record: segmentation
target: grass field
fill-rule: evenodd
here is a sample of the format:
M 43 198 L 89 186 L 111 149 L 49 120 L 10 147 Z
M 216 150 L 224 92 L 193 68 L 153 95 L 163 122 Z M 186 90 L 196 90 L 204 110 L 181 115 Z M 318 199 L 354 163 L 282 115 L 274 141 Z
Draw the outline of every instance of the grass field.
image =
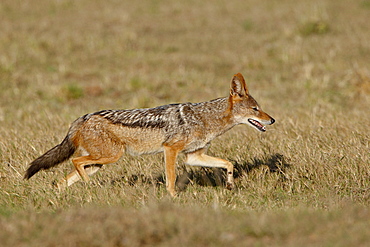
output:
M 235 1 L 190 1 L 48 0 L 21 1 L 2 0 L 0 4 L 1 27 L 0 34 L 0 246 L 366 246 L 370 241 L 370 41 L 370 0 Z M 224 171 L 184 166 L 181 157 L 177 168 L 179 196 L 171 199 L 163 185 L 164 169 L 162 154 L 136 157 L 125 156 L 116 164 L 106 166 L 92 178 L 91 184 L 77 183 L 60 194 L 52 184 L 72 170 L 72 164 L 66 162 L 54 169 L 40 172 L 27 182 L 21 179 L 30 162 L 63 139 L 71 122 L 83 114 L 104 109 L 131 109 L 180 102 L 198 102 L 228 95 L 230 79 L 237 72 L 243 72 L 252 95 L 276 121 L 264 134 L 245 126 L 238 126 L 212 142 L 209 154 L 231 160 L 235 165 L 236 190 L 229 191 L 224 188 Z

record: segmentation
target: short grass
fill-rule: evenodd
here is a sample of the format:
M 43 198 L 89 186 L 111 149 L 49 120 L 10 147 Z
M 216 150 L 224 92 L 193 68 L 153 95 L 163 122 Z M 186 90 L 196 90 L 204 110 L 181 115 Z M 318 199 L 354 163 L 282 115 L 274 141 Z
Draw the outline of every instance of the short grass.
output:
M 109 0 L 15 1 L 5 0 L 0 3 L 1 26 L 0 36 L 0 245 L 5 246 L 139 246 L 248 246 L 366 246 L 370 240 L 370 133 L 369 129 L 370 115 L 370 58 L 369 1 L 307 1 L 167 1 L 119 1 Z M 29 181 L 22 180 L 23 173 L 32 160 L 61 141 L 72 121 L 83 114 L 103 109 L 142 108 L 177 102 L 199 102 L 227 95 L 231 76 L 241 71 L 246 78 L 251 93 L 276 122 L 266 133 L 259 133 L 246 126 L 238 126 L 214 141 L 209 151 L 212 155 L 228 159 L 235 164 L 236 190 L 228 191 L 223 188 L 223 171 L 215 169 L 184 167 L 180 156 L 178 171 L 179 196 L 173 199 L 169 197 L 163 184 L 164 169 L 162 155 L 134 157 L 125 156 L 116 164 L 108 166 L 94 176 L 90 184 L 78 183 L 61 193 L 56 191 L 52 183 L 68 173 L 73 167 L 67 162 L 54 169 L 38 173 Z

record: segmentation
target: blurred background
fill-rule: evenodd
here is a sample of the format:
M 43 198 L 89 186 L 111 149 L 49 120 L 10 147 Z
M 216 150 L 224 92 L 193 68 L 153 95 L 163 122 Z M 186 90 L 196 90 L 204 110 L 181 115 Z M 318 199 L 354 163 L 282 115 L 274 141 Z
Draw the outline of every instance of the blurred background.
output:
M 229 82 L 233 74 L 240 72 L 245 76 L 251 92 L 260 102 L 265 109 L 281 113 L 281 108 L 294 108 L 294 111 L 307 110 L 320 106 L 327 108 L 333 107 L 340 111 L 357 109 L 366 110 L 370 91 L 369 81 L 370 41 L 369 21 L 370 5 L 369 0 L 349 1 L 252 1 L 146 1 L 77 1 L 59 0 L 11 1 L 3 0 L 1 4 L 0 54 L 1 120 L 10 119 L 14 116 L 19 120 L 43 111 L 70 115 L 71 111 L 75 118 L 82 113 L 108 108 L 132 108 L 147 107 L 174 102 L 203 101 L 227 95 Z

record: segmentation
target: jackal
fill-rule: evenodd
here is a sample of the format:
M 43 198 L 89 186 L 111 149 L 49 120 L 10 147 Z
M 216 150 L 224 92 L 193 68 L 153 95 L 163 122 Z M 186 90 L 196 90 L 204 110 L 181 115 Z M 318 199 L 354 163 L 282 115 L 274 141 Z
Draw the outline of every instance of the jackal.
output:
M 70 158 L 77 150 L 79 155 L 72 159 L 75 170 L 58 183 L 58 187 L 62 189 L 71 185 L 82 178 L 89 182 L 89 176 L 98 171 L 103 165 L 117 162 L 124 152 L 135 155 L 148 154 L 164 152 L 166 183 L 166 188 L 172 196 L 176 195 L 175 186 L 175 168 L 177 156 L 181 152 L 185 154 L 185 163 L 194 166 L 217 167 L 227 169 L 227 176 L 226 189 L 232 189 L 234 185 L 233 180 L 233 164 L 226 160 L 206 155 L 207 149 L 214 138 L 224 133 L 236 125 L 241 124 L 247 124 L 262 132 L 266 131 L 265 125 L 271 125 L 276 121 L 262 110 L 257 102 L 249 93 L 243 76 L 239 73 L 231 79 L 230 96 L 199 103 L 182 103 L 165 105 L 153 108 L 125 110 L 104 110 L 84 115 L 73 122 L 66 136 L 63 141 L 32 162 L 26 172 L 24 178 L 29 179 L 41 169 L 49 169 Z

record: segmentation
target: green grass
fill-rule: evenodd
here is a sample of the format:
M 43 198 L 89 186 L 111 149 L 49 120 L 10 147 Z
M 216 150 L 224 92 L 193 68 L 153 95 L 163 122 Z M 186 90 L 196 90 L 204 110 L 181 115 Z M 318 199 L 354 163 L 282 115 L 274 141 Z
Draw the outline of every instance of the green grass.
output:
M 325 34 L 329 32 L 330 30 L 329 24 L 323 21 L 309 21 L 311 22 L 304 23 L 300 28 L 300 32 L 303 36 L 307 36 L 317 34 Z
M 31 3 L 16 1 L 1 1 L 0 6 L 2 21 L 0 32 L 0 163 L 0 245 L 8 246 L 167 246 L 242 246 L 365 246 L 370 240 L 370 166 L 369 144 L 370 56 L 367 1 L 292 1 L 219 1 L 210 3 L 198 1 L 54 1 L 38 0 Z M 71 122 L 83 114 L 104 109 L 125 109 L 156 106 L 176 102 L 198 102 L 228 95 L 230 79 L 238 71 L 246 77 L 250 92 L 276 121 L 265 133 L 259 133 L 246 126 L 238 126 L 212 142 L 209 154 L 232 161 L 235 166 L 236 190 L 227 192 L 224 187 L 224 172 L 216 169 L 185 167 L 181 155 L 177 171 L 180 195 L 172 200 L 165 189 L 163 159 L 162 154 L 136 157 L 125 156 L 117 163 L 105 167 L 93 177 L 91 183 L 77 183 L 60 194 L 52 184 L 70 171 L 72 167 L 69 161 L 49 171 L 41 171 L 28 181 L 21 179 L 31 161 L 62 140 Z

